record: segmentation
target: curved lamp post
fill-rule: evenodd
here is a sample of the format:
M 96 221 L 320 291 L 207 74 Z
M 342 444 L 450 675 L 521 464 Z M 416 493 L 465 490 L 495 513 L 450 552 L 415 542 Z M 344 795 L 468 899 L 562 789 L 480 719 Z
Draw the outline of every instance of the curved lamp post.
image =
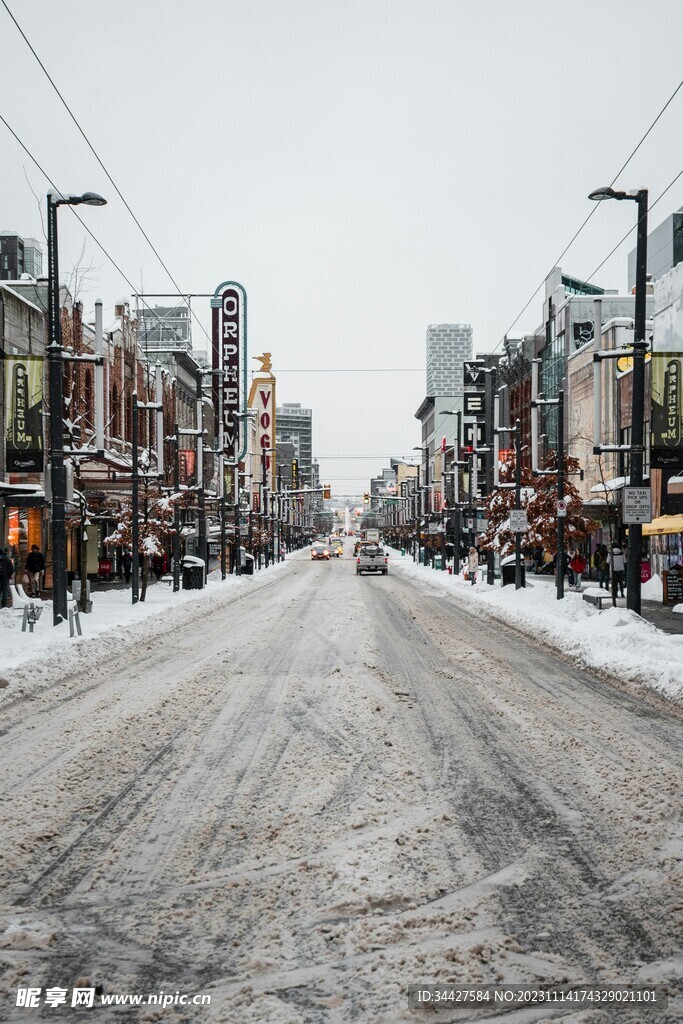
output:
M 48 231 L 47 236 L 48 278 L 48 316 L 49 344 L 47 348 L 49 379 L 50 417 L 50 453 L 52 520 L 51 524 L 53 569 L 53 624 L 57 625 L 67 618 L 66 532 L 65 525 L 66 481 L 64 462 L 63 394 L 62 378 L 63 366 L 61 339 L 58 263 L 57 209 L 61 205 L 74 205 L 104 206 L 107 201 L 96 193 L 88 192 L 78 195 L 65 195 L 52 190 L 47 196 Z
M 648 191 L 645 187 L 632 192 L 619 191 L 607 186 L 591 192 L 588 198 L 595 201 L 610 199 L 635 201 L 638 207 L 633 358 L 632 419 L 631 427 L 630 468 L 630 486 L 643 487 L 645 390 L 645 356 L 647 348 L 646 333 L 647 241 Z M 629 527 L 629 544 L 627 568 L 627 608 L 641 614 L 641 581 L 642 525 L 631 523 Z

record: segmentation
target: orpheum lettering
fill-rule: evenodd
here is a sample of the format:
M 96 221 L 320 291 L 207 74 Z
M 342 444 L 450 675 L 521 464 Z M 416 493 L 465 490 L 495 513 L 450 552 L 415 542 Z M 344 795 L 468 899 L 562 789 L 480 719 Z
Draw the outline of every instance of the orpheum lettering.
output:
M 234 458 L 237 453 L 239 437 L 240 388 L 239 383 L 241 351 L 243 342 L 244 296 L 242 289 L 232 284 L 226 284 L 212 303 L 212 329 L 213 367 L 224 371 L 223 382 L 214 388 L 214 403 L 218 406 L 219 387 L 222 387 L 224 447 L 228 458 Z
M 681 420 L 682 416 L 681 397 L 680 362 L 672 359 L 668 362 L 665 377 L 666 432 L 664 438 L 665 444 L 670 447 L 677 447 L 681 441 Z

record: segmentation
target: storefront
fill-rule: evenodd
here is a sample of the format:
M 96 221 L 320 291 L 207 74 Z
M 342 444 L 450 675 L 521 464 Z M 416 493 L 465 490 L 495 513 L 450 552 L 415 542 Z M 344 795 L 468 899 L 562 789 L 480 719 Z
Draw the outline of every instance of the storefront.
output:
M 18 484 L 0 483 L 0 498 L 3 514 L 3 529 L 2 546 L 7 548 L 17 568 L 23 570 L 27 556 L 33 545 L 37 545 L 41 552 L 47 552 L 48 531 L 47 508 L 43 488 L 38 484 Z

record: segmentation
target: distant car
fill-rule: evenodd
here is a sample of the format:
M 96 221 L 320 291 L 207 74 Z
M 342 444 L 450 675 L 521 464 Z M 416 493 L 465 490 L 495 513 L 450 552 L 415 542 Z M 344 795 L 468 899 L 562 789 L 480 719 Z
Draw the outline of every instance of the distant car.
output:
M 360 549 L 356 558 L 356 574 L 360 575 L 364 573 L 378 573 L 384 575 L 388 575 L 388 556 L 380 546 L 375 544 L 364 544 Z
M 336 539 L 331 541 L 330 546 L 331 553 L 336 557 L 341 557 L 343 553 L 343 543 L 340 539 Z
M 321 543 L 314 543 L 311 548 L 311 558 L 314 560 L 330 560 L 330 551 L 329 547 Z

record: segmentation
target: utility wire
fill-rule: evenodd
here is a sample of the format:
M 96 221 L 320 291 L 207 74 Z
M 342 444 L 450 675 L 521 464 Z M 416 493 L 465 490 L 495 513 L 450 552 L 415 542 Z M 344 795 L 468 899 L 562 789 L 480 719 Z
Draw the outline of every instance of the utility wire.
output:
M 135 294 L 135 287 L 126 274 L 75 210 L 74 206 L 69 205 L 69 209 L 82 226 L 86 232 L 130 287 L 133 294 Z M 60 190 L 47 172 L 41 165 L 0 112 L 0 120 L 48 182 L 57 193 L 62 194 Z M 156 312 L 143 298 L 143 302 L 152 314 L 157 317 L 160 325 L 164 326 L 163 322 Z
M 613 185 L 619 176 L 625 169 L 651 132 L 683 86 L 682 79 L 625 161 L 610 182 L 609 187 Z M 602 200 L 596 203 L 551 267 L 559 266 L 563 258 L 596 212 Z M 491 352 L 496 352 L 507 336 L 514 327 L 544 285 L 548 275 L 545 276 L 508 328 L 504 335 Z M 623 238 L 609 255 L 611 256 L 622 243 Z M 600 269 L 609 256 L 600 265 L 594 273 Z
M 631 234 L 635 231 L 640 221 L 637 221 L 625 234 L 587 279 L 586 283 L 589 283 L 591 280 Z M 681 169 L 663 191 L 652 203 L 649 207 L 650 212 L 664 196 L 683 175 L 683 169 Z
M 180 294 L 184 294 L 175 280 L 171 272 L 123 195 L 77 119 L 25 33 L 7 4 L 6 0 L 0 0 L 3 6 L 41 68 L 82 137 L 114 189 L 171 281 Z M 209 341 L 211 340 L 200 321 L 199 326 Z

